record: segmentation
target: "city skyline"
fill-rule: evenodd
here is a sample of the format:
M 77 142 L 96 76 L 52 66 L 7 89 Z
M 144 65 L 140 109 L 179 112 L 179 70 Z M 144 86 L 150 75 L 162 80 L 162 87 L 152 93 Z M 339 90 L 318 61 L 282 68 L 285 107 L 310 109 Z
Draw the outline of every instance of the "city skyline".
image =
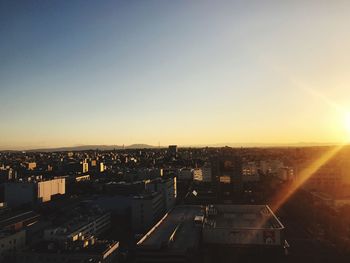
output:
M 340 1 L 332 2 L 309 1 L 301 4 L 296 1 L 253 1 L 248 3 L 219 1 L 202 1 L 198 3 L 186 1 L 106 1 L 102 3 L 81 1 L 51 3 L 43 1 L 3 1 L 0 5 L 1 33 L 3 39 L 0 43 L 0 113 L 1 119 L 0 150 L 44 148 L 83 145 L 128 145 L 136 143 L 155 145 L 210 145 L 224 142 L 239 144 L 295 144 L 300 142 L 331 143 L 347 143 L 350 138 L 350 95 L 348 71 L 350 64 L 350 39 L 348 32 L 350 3 Z

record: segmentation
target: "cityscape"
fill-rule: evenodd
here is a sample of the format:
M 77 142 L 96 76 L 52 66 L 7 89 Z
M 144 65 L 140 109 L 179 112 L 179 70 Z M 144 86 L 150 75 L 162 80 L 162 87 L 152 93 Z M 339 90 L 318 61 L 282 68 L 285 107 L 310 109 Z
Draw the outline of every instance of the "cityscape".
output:
M 0 263 L 239 263 L 244 262 L 295 263 L 350 263 L 350 48 L 350 1 L 296 1 L 254 0 L 250 1 L 122 0 L 86 1 L 0 0 Z
M 244 262 L 257 260 L 261 257 L 273 262 L 347 262 L 350 257 L 350 175 L 350 146 L 339 147 L 333 146 L 270 148 L 233 148 L 229 147 L 179 148 L 175 144 L 165 148 L 123 149 L 52 152 L 2 152 L 0 156 L 0 167 L 2 200 L 0 223 L 3 230 L 0 241 L 2 262 L 67 262 Z

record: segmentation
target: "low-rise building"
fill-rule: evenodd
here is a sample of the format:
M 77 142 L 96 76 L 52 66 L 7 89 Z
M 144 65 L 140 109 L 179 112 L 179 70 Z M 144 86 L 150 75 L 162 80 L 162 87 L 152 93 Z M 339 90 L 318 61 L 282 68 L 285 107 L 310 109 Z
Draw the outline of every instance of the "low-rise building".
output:
M 256 247 L 275 248 L 282 251 L 288 246 L 285 239 L 284 232 L 284 227 L 282 224 L 267 205 L 210 205 L 206 207 L 205 219 L 203 226 L 203 243 L 207 245 L 213 245 L 237 247 Z
M 57 227 L 49 228 L 44 231 L 44 240 L 49 241 L 56 241 L 62 243 L 68 242 L 72 242 L 83 239 L 88 236 L 97 236 L 101 234 L 106 231 L 110 227 L 111 221 L 111 217 L 110 213 L 104 213 L 100 213 L 78 216 L 74 218 L 70 219 L 65 223 Z
M 24 248 L 25 244 L 26 235 L 25 230 L 15 231 L 6 230 L 2 230 L 1 232 L 0 230 L 0 262 L 13 262 L 15 259 L 17 254 L 20 250 Z
M 157 262 L 194 262 L 190 259 L 200 247 L 201 233 L 201 222 L 197 223 L 195 219 L 204 215 L 204 207 L 200 206 L 188 206 L 176 206 L 172 211 L 168 213 L 137 243 L 136 262 L 150 263 Z
M 117 263 L 117 254 L 119 246 L 119 242 L 113 241 L 101 241 L 94 238 L 89 238 L 84 240 L 75 242 L 63 248 L 62 245 L 56 242 L 46 241 L 41 242 L 20 253 L 17 262 L 22 263 L 48 263 L 52 262 L 69 263 L 73 262 L 76 263 Z

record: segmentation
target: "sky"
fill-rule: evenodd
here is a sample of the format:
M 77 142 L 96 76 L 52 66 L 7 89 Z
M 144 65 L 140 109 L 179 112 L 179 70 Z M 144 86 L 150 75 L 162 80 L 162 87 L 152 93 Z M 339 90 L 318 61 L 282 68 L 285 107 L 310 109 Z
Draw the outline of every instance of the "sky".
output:
M 0 0 L 0 149 L 20 149 L 98 144 L 125 144 L 144 143 L 154 145 L 207 145 L 219 143 L 257 143 L 340 142 L 350 139 L 350 33 L 350 1 L 344 1 L 191 1 L 187 0 L 61 1 L 14 1 Z

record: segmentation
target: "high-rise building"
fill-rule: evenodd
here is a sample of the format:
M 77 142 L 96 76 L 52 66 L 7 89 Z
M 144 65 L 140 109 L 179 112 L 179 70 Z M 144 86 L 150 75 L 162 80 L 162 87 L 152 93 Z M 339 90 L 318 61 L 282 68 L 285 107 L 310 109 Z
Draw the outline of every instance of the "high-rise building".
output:
M 168 150 L 168 154 L 173 157 L 176 157 L 177 155 L 177 145 L 169 145 Z

